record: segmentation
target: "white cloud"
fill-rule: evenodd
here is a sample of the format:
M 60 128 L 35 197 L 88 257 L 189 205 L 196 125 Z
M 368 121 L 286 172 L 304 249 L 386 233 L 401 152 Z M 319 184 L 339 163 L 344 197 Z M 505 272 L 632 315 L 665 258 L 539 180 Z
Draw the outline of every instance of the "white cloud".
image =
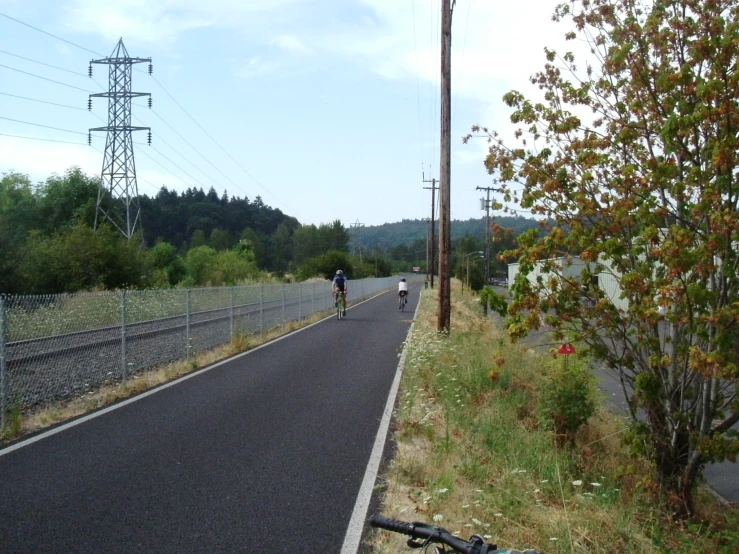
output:
M 287 52 L 305 55 L 315 55 L 315 52 L 304 44 L 299 38 L 291 35 L 280 35 L 272 41 L 272 44 Z
M 529 81 L 529 77 L 544 66 L 544 46 L 563 49 L 565 32 L 570 29 L 565 25 L 552 22 L 550 17 L 560 0 L 527 0 L 525 9 L 518 3 L 486 0 L 469 0 L 458 3 L 453 16 L 452 47 L 452 90 L 454 106 L 462 102 L 479 113 L 478 119 L 469 123 L 479 123 L 495 129 L 510 127 L 508 119 L 510 111 L 501 101 L 502 96 L 513 88 L 527 95 L 537 95 L 538 91 Z M 358 18 L 353 26 L 343 22 L 322 38 L 321 47 L 359 63 L 385 78 L 395 80 L 419 80 L 424 91 L 433 86 L 433 94 L 437 94 L 440 68 L 439 23 L 439 0 L 357 0 L 374 15 L 368 19 L 374 24 L 361 23 L 368 18 Z M 459 154 L 458 161 L 467 160 L 467 154 Z
M 254 56 L 242 67 L 235 72 L 237 76 L 246 79 L 256 77 L 275 72 L 284 67 L 284 63 L 278 60 L 273 60 L 265 59 L 261 56 Z
M 73 0 L 66 10 L 65 25 L 71 30 L 79 32 L 94 32 L 109 40 L 116 40 L 122 36 L 145 43 L 167 43 L 175 41 L 181 34 L 194 29 L 216 26 L 223 27 L 237 27 L 250 23 L 254 24 L 258 22 L 258 16 L 265 14 L 274 14 L 304 0 L 116 0 Z
M 35 182 L 43 181 L 54 173 L 61 174 L 71 167 L 76 166 L 87 174 L 94 175 L 100 173 L 102 162 L 101 155 L 87 146 L 16 139 L 0 136 L 0 167 L 13 171 L 29 175 L 30 179 Z

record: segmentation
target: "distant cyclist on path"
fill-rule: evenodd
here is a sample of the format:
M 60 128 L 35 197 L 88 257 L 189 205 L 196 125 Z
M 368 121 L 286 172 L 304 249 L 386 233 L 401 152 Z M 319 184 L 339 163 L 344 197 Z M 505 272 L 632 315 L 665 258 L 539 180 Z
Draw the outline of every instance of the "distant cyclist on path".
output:
M 348 304 L 347 303 L 346 299 L 348 292 L 348 280 L 340 268 L 336 273 L 332 282 L 332 289 L 335 301 L 335 308 L 338 304 L 338 295 L 340 291 L 344 293 L 344 312 Z
M 401 309 L 402 305 L 406 298 L 408 294 L 408 285 L 405 278 L 401 278 L 401 279 L 398 285 L 398 294 L 399 300 L 398 309 Z

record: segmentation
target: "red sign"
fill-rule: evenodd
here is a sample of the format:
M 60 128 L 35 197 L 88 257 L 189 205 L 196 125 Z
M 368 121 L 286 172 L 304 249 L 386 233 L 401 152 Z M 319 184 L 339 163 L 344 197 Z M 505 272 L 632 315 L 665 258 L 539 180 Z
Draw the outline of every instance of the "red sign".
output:
M 559 354 L 567 355 L 574 354 L 575 352 L 575 347 L 570 343 L 565 343 L 560 346 L 559 351 L 558 349 Z

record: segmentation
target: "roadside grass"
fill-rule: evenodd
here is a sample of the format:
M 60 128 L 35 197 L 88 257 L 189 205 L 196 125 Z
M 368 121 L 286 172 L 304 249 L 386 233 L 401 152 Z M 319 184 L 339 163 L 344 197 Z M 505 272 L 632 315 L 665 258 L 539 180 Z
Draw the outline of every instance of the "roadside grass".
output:
M 48 404 L 26 413 L 22 412 L 19 406 L 13 406 L 8 416 L 6 428 L 0 430 L 0 445 L 17 439 L 26 435 L 79 416 L 135 395 L 188 374 L 201 368 L 252 349 L 288 333 L 316 322 L 333 314 L 333 308 L 312 315 L 299 321 L 291 321 L 283 325 L 267 330 L 262 334 L 236 334 L 231 341 L 221 346 L 192 356 L 190 360 L 181 360 L 132 375 L 125 384 L 121 383 L 106 385 L 70 400 Z
M 553 357 L 522 344 L 511 344 L 503 330 L 482 314 L 474 296 L 460 293 L 458 283 L 454 283 L 452 299 L 452 328 L 449 338 L 436 333 L 436 291 L 424 290 L 414 332 L 408 343 L 403 379 L 396 409 L 395 455 L 383 477 L 382 513 L 388 517 L 434 523 L 466 539 L 475 532 L 502 548 L 534 548 L 549 553 L 660 553 L 739 552 L 739 512 L 719 506 L 713 496 L 702 490 L 698 495 L 699 515 L 694 522 L 672 522 L 655 503 L 654 486 L 646 462 L 630 456 L 619 440 L 627 429 L 626 421 L 608 411 L 599 398 L 596 413 L 577 434 L 573 447 L 557 446 L 557 440 L 540 416 L 539 394 L 544 382 L 544 368 Z M 377 530 L 368 537 L 369 547 L 376 553 L 396 553 L 408 551 L 404 536 Z

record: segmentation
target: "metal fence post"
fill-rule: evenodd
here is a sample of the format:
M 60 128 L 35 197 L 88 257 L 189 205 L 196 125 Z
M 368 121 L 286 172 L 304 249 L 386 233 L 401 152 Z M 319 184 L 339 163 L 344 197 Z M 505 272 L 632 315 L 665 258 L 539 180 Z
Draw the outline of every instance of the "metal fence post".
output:
M 315 306 L 315 282 L 312 283 L 311 300 L 311 314 L 315 314 L 316 311 Z
M 6 425 L 6 415 L 8 406 L 7 381 L 7 369 L 6 350 L 8 334 L 7 314 L 6 309 L 6 302 L 4 297 L 0 294 L 0 430 L 5 429 Z
M 230 333 L 230 337 L 232 341 L 234 338 L 234 300 L 233 287 L 229 287 L 229 313 Z
M 282 298 L 281 319 L 281 324 L 284 329 L 285 323 L 285 284 L 283 283 L 281 287 Z
M 122 382 L 125 386 L 127 382 L 127 354 L 126 333 L 127 313 L 126 290 L 123 290 L 121 296 L 121 302 L 120 306 L 121 314 L 121 364 Z
M 190 343 L 191 339 L 190 337 L 191 301 L 191 293 L 190 289 L 186 289 L 186 357 L 189 362 L 190 357 L 190 353 L 191 347 Z
M 299 308 L 298 313 L 299 311 L 298 317 L 299 315 L 298 320 L 302 320 L 302 284 L 298 282 L 299 294 Z
M 259 313 L 260 319 L 260 334 L 264 334 L 264 285 L 260 283 L 260 309 Z

